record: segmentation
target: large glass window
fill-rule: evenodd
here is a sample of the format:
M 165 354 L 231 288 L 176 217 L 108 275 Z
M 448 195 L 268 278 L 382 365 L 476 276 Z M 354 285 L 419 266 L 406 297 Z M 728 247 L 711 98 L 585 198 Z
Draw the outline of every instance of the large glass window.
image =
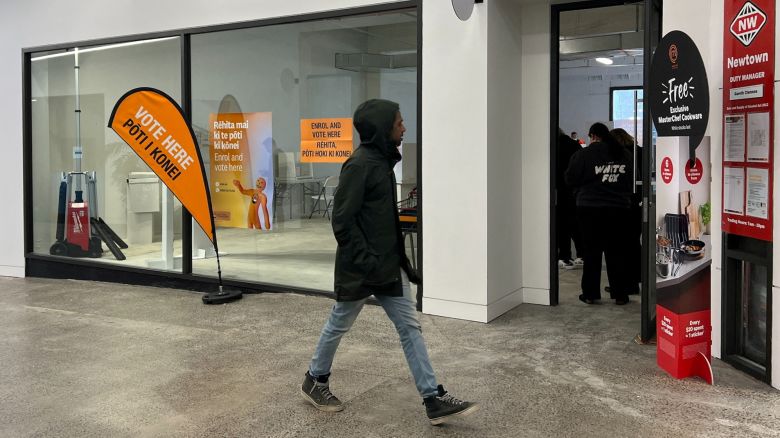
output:
M 401 152 L 405 159 L 395 168 L 400 209 L 415 210 L 417 178 L 417 12 L 412 9 L 190 35 L 190 65 L 182 65 L 182 37 L 170 37 L 30 53 L 31 107 L 32 228 L 34 253 L 160 270 L 182 271 L 183 261 L 191 259 L 193 274 L 217 276 L 216 250 L 197 224 L 192 225 L 192 235 L 182 236 L 182 206 L 137 155 L 107 126 L 114 104 L 129 90 L 139 87 L 157 88 L 179 102 L 182 93 L 182 67 L 191 71 L 191 123 L 202 154 L 215 217 L 223 278 L 332 292 L 336 243 L 329 222 L 341 165 L 360 142 L 350 120 L 356 106 L 370 98 L 383 98 L 398 102 L 407 127 Z M 404 223 L 404 237 L 410 257 L 415 259 L 416 224 Z M 182 254 L 184 240 L 192 242 L 192 254 Z
M 359 141 L 350 123 L 355 106 L 370 98 L 384 98 L 398 102 L 407 128 L 402 153 L 407 159 L 395 169 L 402 198 L 416 186 L 417 100 L 417 18 L 414 10 L 193 35 L 191 42 L 193 127 L 198 136 L 207 171 L 216 221 L 223 277 L 331 292 L 336 244 L 329 219 L 341 164 Z M 215 275 L 217 267 L 212 247 L 198 227 L 193 226 L 193 273 Z
M 178 100 L 181 88 L 180 37 L 78 48 L 31 54 L 31 88 L 33 232 L 33 252 L 67 257 L 84 257 L 98 261 L 165 270 L 179 269 L 175 256 L 181 256 L 181 207 L 142 161 L 107 125 L 113 106 L 121 96 L 132 88 L 143 86 L 158 88 Z
M 643 119 L 643 88 L 613 88 L 611 91 L 610 101 L 611 111 L 610 117 L 613 122 L 614 128 L 621 128 L 634 137 L 639 145 L 644 145 L 643 138 L 643 129 L 642 125 Z

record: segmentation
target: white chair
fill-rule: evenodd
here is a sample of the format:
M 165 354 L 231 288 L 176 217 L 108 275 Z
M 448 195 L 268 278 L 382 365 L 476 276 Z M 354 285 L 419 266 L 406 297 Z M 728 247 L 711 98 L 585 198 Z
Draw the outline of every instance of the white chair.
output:
M 338 187 L 339 180 L 339 176 L 328 176 L 325 180 L 317 195 L 316 196 L 312 195 L 311 198 L 313 199 L 311 211 L 309 218 L 311 219 L 314 213 L 322 211 L 324 216 L 327 216 L 330 220 L 330 211 L 336 191 Z M 321 203 L 324 203 L 324 208 L 320 208 Z
M 277 178 L 284 180 L 287 179 L 295 179 L 296 175 L 295 166 L 296 166 L 295 159 L 295 152 L 279 152 L 277 155 L 277 172 L 276 174 Z

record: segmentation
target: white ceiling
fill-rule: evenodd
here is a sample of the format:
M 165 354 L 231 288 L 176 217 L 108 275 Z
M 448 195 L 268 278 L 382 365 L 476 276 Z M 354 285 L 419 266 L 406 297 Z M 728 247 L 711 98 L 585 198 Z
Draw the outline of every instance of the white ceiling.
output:
M 624 5 L 562 12 L 560 16 L 560 56 L 562 61 L 587 61 L 599 57 L 613 58 L 615 65 L 630 65 L 642 62 L 644 34 L 643 29 L 644 20 L 643 15 L 643 8 L 641 4 Z

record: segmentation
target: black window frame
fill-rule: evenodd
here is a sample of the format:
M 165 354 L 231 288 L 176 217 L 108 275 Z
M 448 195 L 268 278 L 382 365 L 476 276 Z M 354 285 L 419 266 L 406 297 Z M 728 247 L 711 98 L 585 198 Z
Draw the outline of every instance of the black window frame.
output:
M 22 64 L 23 180 L 23 208 L 25 276 L 32 277 L 77 279 L 174 288 L 211 293 L 219 282 L 217 276 L 200 275 L 192 273 L 192 257 L 182 257 L 182 271 L 165 271 L 135 266 L 126 266 L 78 258 L 66 258 L 33 252 L 34 245 L 33 226 L 33 201 L 31 77 L 31 58 L 33 53 L 115 44 L 142 40 L 172 37 L 180 37 L 181 55 L 181 105 L 188 122 L 191 122 L 191 64 L 190 37 L 194 35 L 276 25 L 304 23 L 363 15 L 415 9 L 417 16 L 417 127 L 418 136 L 417 167 L 418 217 L 423 216 L 422 160 L 422 0 L 405 0 L 395 2 L 303 14 L 156 32 L 144 33 L 31 47 L 21 49 Z M 230 279 L 226 278 L 222 283 L 227 286 L 239 288 L 247 292 L 295 292 L 310 295 L 332 295 L 332 291 L 324 291 L 265 282 Z M 190 213 L 182 207 L 182 254 L 191 254 L 192 242 L 192 222 Z M 423 252 L 423 229 L 421 219 L 417 225 L 417 266 L 422 270 Z M 418 310 L 422 310 L 422 284 L 417 291 Z

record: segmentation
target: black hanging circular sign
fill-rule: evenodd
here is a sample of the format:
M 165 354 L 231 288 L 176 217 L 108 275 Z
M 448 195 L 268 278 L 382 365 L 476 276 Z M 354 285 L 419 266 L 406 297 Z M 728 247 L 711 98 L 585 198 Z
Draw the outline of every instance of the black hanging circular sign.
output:
M 688 136 L 691 155 L 702 139 L 707 127 L 709 115 L 709 87 L 705 67 L 700 53 L 693 40 L 682 31 L 672 31 L 662 38 L 653 56 L 650 73 L 650 102 L 653 122 L 659 136 Z

